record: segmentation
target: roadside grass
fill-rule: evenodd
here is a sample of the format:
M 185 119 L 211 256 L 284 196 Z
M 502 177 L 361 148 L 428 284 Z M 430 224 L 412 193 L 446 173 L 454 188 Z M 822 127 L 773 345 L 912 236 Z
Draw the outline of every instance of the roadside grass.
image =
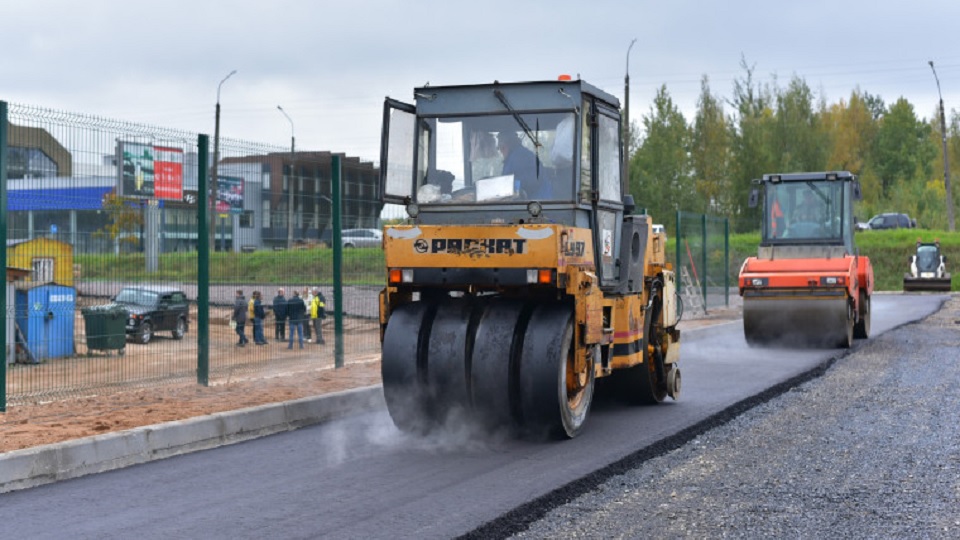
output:
M 328 284 L 333 282 L 333 250 L 325 247 L 287 251 L 258 251 L 250 253 L 212 252 L 209 271 L 211 284 L 252 283 L 289 284 L 291 279 L 307 284 Z M 960 267 L 960 232 L 919 229 L 898 229 L 860 232 L 855 234 L 855 242 L 861 254 L 869 257 L 874 268 L 877 291 L 902 291 L 902 278 L 908 267 L 908 257 L 914 253 L 918 238 L 926 242 L 939 239 L 943 251 L 948 257 L 948 272 Z M 197 280 L 197 254 L 193 252 L 160 254 L 158 261 L 158 271 L 149 273 L 145 269 L 145 260 L 143 254 L 77 254 L 74 262 L 79 265 L 82 279 L 100 281 L 121 279 L 133 281 L 180 281 L 189 282 Z M 343 250 L 342 280 L 345 285 L 383 285 L 385 278 L 383 251 L 379 248 L 356 248 Z M 729 243 L 729 261 L 730 283 L 734 285 L 744 258 L 755 255 L 761 237 L 756 233 L 730 234 Z M 712 268 L 722 268 L 723 250 L 715 248 L 708 255 Z M 667 246 L 667 254 L 676 253 L 672 237 Z M 953 290 L 960 290 L 960 282 L 954 279 Z M 722 240 L 710 244 L 723 246 Z
M 256 251 L 251 253 L 215 252 L 210 255 L 209 274 L 211 284 L 251 283 L 288 284 L 292 281 L 309 285 L 333 283 L 333 250 L 328 248 L 310 248 L 290 251 Z M 197 282 L 198 257 L 196 252 L 160 254 L 156 272 L 147 272 L 144 254 L 76 254 L 75 260 L 82 279 L 93 281 L 104 281 L 121 279 L 131 281 L 172 281 Z M 378 248 L 354 248 L 343 250 L 342 279 L 345 285 L 382 285 L 385 281 L 385 270 L 382 250 Z

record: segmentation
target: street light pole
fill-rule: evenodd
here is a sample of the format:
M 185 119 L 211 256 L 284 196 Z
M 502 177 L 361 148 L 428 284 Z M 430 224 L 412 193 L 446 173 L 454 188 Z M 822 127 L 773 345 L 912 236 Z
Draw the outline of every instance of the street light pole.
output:
M 634 38 L 629 45 L 626 56 L 625 85 L 624 99 L 625 103 L 624 107 L 623 120 L 624 124 L 623 129 L 624 167 L 623 171 L 624 185 L 623 192 L 625 194 L 629 192 L 629 172 L 630 168 L 629 161 L 630 147 L 629 149 L 630 139 L 630 126 L 629 103 L 630 98 L 629 83 L 629 59 L 630 51 L 635 43 L 637 38 Z
M 209 235 L 210 233 L 209 245 L 215 247 L 216 228 L 218 191 L 218 173 L 219 151 L 220 111 L 220 93 L 223 83 L 238 71 L 233 70 L 225 77 L 218 84 L 215 118 L 215 125 L 214 148 L 213 165 L 211 173 L 211 186 L 210 190 L 213 203 L 210 213 L 210 220 Z
M 295 161 L 295 145 L 294 124 L 291 118 L 283 109 L 279 104 L 276 108 L 286 117 L 290 124 L 291 128 L 291 156 L 290 173 L 288 177 L 288 205 L 287 228 L 287 249 L 290 250 L 293 246 L 293 231 L 294 181 Z
M 937 84 L 939 99 L 939 107 L 942 141 L 942 145 L 944 168 L 944 180 L 945 184 L 947 212 L 949 231 L 953 232 L 955 228 L 953 201 L 951 189 L 946 126 L 945 119 L 944 105 L 938 77 L 934 66 L 934 62 L 930 59 L 929 64 L 932 70 Z

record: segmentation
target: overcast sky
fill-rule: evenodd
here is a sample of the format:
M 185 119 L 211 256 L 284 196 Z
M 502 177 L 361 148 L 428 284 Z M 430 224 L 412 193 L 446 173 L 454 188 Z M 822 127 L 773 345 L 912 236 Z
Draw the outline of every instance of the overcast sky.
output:
M 799 0 L 654 1 L 489 0 L 473 3 L 454 0 L 359 0 L 336 2 L 317 0 L 227 1 L 0 0 L 0 100 L 213 134 L 217 86 L 229 72 L 238 70 L 221 88 L 221 135 L 282 146 L 290 145 L 290 125 L 277 109 L 280 104 L 293 119 L 298 149 L 337 151 L 377 161 L 383 98 L 387 96 L 410 102 L 414 86 L 553 79 L 562 72 L 577 76 L 623 99 L 628 45 L 637 40 L 630 53 L 631 111 L 635 123 L 648 110 L 656 89 L 663 84 L 690 122 L 705 74 L 715 95 L 729 98 L 734 78 L 742 77 L 741 57 L 754 67 L 759 81 L 786 84 L 793 75 L 803 77 L 811 88 L 830 102 L 846 99 L 858 87 L 891 103 L 902 96 L 914 104 L 918 116 L 930 118 L 937 110 L 937 87 L 927 60 L 934 60 L 947 109 L 960 109 L 960 1 L 954 0 Z

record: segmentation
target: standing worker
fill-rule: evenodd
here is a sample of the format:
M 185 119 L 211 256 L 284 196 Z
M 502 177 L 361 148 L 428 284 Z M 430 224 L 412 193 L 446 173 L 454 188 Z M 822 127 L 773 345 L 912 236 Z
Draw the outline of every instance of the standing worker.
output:
M 294 288 L 293 295 L 288 302 L 287 311 L 287 315 L 289 319 L 290 328 L 288 344 L 288 350 L 293 348 L 294 337 L 295 333 L 298 337 L 300 349 L 303 349 L 303 324 L 306 312 L 306 306 L 300 296 L 298 291 Z
M 304 287 L 301 298 L 307 309 L 309 309 L 313 298 L 310 287 Z M 303 328 L 304 336 L 307 343 L 312 343 L 311 329 L 311 325 L 305 313 Z
M 266 345 L 267 343 L 264 333 L 264 320 L 266 315 L 262 300 L 262 295 L 260 291 L 255 291 L 252 293 L 253 309 L 253 337 L 256 345 Z
M 284 289 L 280 288 L 273 300 L 272 307 L 275 318 L 275 340 L 282 342 L 285 340 L 285 324 L 287 316 L 287 312 L 288 300 L 286 299 Z
M 247 303 L 243 293 L 242 289 L 237 289 L 233 312 L 231 318 L 236 324 L 235 332 L 237 333 L 239 339 L 236 346 L 244 348 L 248 340 L 245 335 L 245 325 L 247 321 Z
M 315 287 L 313 297 L 310 304 L 310 314 L 316 340 L 316 344 L 321 345 L 325 344 L 322 334 L 322 320 L 326 318 L 325 307 L 325 298 L 318 288 Z

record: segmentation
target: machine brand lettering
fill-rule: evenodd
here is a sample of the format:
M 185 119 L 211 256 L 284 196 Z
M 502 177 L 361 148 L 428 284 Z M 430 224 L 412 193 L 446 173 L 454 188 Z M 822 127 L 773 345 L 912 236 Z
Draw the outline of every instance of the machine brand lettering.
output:
M 572 242 L 567 242 L 562 245 L 562 249 L 564 256 L 573 257 L 583 257 L 585 253 L 585 241 L 574 241 Z
M 421 251 L 420 246 L 415 246 L 418 252 L 441 253 L 486 254 L 524 254 L 526 250 L 527 239 L 462 239 L 458 238 L 448 239 L 439 239 L 431 239 L 429 251 Z

